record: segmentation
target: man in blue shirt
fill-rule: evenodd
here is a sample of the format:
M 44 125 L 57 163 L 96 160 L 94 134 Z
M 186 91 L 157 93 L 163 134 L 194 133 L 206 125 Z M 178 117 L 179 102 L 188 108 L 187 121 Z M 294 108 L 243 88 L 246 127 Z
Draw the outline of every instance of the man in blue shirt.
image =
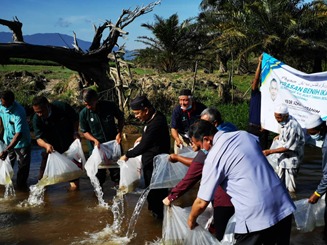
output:
M 325 194 L 327 190 L 327 127 L 326 122 L 321 119 L 319 115 L 311 115 L 308 118 L 306 122 L 306 126 L 307 132 L 313 140 L 318 141 L 323 141 L 322 148 L 322 169 L 323 175 L 321 180 L 316 190 L 310 197 L 308 201 L 313 204 L 317 203 L 317 202 L 321 196 Z M 327 213 L 325 208 L 324 221 L 325 221 L 324 234 L 324 240 L 327 241 Z M 327 198 L 325 198 L 325 201 L 327 205 Z
M 205 161 L 198 196 L 194 202 L 188 221 L 188 224 L 191 229 L 195 228 L 197 218 L 205 209 L 214 196 L 215 190 L 220 184 L 230 197 L 235 209 L 236 224 L 235 229 L 235 234 L 236 244 L 275 244 L 284 245 L 289 244 L 292 220 L 292 213 L 296 209 L 284 185 L 277 176 L 265 157 L 262 153 L 257 137 L 243 131 L 225 133 L 219 130 L 214 137 L 213 142 L 213 146 L 210 150 Z
M 4 131 L 3 132 L 3 137 L 4 143 L 8 146 L 0 154 L 0 159 L 5 160 L 8 154 L 13 168 L 17 158 L 18 166 L 17 179 L 16 181 L 18 190 L 27 190 L 27 180 L 29 175 L 31 155 L 31 140 L 29 126 L 26 117 L 26 113 L 24 108 L 19 103 L 15 101 L 15 97 L 13 91 L 4 91 L 1 95 L 0 114 Z

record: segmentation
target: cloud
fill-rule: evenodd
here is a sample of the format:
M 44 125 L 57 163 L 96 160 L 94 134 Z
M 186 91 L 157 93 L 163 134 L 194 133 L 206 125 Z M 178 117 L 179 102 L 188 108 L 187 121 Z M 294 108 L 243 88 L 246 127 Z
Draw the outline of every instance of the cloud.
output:
M 66 28 L 76 24 L 77 25 L 88 23 L 91 23 L 91 20 L 85 16 L 72 16 L 68 17 L 60 17 L 57 21 L 55 25 L 61 27 Z

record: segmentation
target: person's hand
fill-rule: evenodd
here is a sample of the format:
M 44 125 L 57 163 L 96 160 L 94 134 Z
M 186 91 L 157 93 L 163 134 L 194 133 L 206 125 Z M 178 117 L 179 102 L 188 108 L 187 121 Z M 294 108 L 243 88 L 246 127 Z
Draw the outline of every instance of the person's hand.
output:
M 273 153 L 271 151 L 270 149 L 266 149 L 268 150 L 264 150 L 262 151 L 265 156 L 267 156 Z
M 96 139 L 92 142 L 94 142 L 94 146 L 96 146 L 99 150 L 100 148 L 101 143 Z
M 50 144 L 46 144 L 45 148 L 46 152 L 47 153 L 51 153 L 55 151 L 52 145 Z
M 4 150 L 6 151 L 2 151 L 0 154 L 0 159 L 4 161 L 6 158 L 8 154 L 8 151 Z
M 262 62 L 263 54 L 261 54 L 258 59 L 258 62 L 261 63 Z
M 116 138 L 115 138 L 118 144 L 120 144 L 122 139 L 121 134 L 122 133 L 118 133 L 116 136 Z
M 170 154 L 169 157 L 169 161 L 174 163 L 177 162 L 178 162 L 178 154 Z
M 196 223 L 196 219 L 195 219 L 190 215 L 188 219 L 188 225 L 191 230 L 192 230 L 199 224 Z
M 177 147 L 181 148 L 182 145 L 183 147 L 183 141 L 179 138 L 175 140 L 175 144 L 176 142 Z
M 316 201 L 318 201 L 320 197 L 318 196 L 314 193 L 313 193 L 308 200 L 309 203 L 314 204 L 318 202 Z
M 168 198 L 167 196 L 164 200 L 163 198 L 163 201 L 162 201 L 164 205 L 169 206 L 171 205 L 171 203 L 169 199 Z
M 124 155 L 120 157 L 120 160 L 127 161 L 128 159 L 129 158 L 125 156 L 127 155 Z
M 81 141 L 81 139 L 80 135 L 78 131 L 75 131 L 74 134 L 74 139 L 80 139 Z

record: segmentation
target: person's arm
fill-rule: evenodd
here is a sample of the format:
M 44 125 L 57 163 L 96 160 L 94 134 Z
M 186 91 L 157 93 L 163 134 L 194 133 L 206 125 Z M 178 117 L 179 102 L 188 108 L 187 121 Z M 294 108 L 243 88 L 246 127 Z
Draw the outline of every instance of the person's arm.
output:
M 190 158 L 186 157 L 176 154 L 170 154 L 169 159 L 169 161 L 174 162 L 172 163 L 176 162 L 180 162 L 185 165 L 189 167 L 191 164 L 193 160 L 193 158 Z
M 93 142 L 96 147 L 100 148 L 100 143 L 91 133 L 87 132 L 83 133 L 83 134 L 85 138 L 86 139 L 92 142 Z
M 326 146 L 327 139 L 325 139 L 324 146 L 322 149 L 323 154 L 322 157 L 322 169 L 323 175 L 321 180 L 316 190 L 310 197 L 308 201 L 310 203 L 315 204 L 319 199 L 322 196 L 326 193 L 327 189 L 327 144 Z
M 206 201 L 198 197 L 197 197 L 194 202 L 192 206 L 192 209 L 189 215 L 188 221 L 188 225 L 191 230 L 195 228 L 197 224 L 196 225 L 196 220 L 199 215 L 202 214 L 210 202 L 208 201 Z
M 37 143 L 38 145 L 46 150 L 46 153 L 51 153 L 55 151 L 55 150 L 52 145 L 48 143 L 44 140 L 42 138 L 38 138 L 37 141 Z
M 262 58 L 262 54 L 261 54 L 258 59 L 259 63 L 258 61 L 258 64 L 255 74 L 254 78 L 251 85 L 252 89 L 253 90 L 254 90 L 258 89 L 260 81 L 261 67 Z
M 202 172 L 206 155 L 202 152 L 199 152 L 193 160 L 187 172 L 183 178 L 171 191 L 167 198 L 163 200 L 164 205 L 169 205 L 174 201 L 184 194 L 189 190 L 200 180 L 202 176 Z
M 282 153 L 289 151 L 289 149 L 284 147 L 278 147 L 280 148 L 273 149 L 269 149 L 263 150 L 263 154 L 266 156 L 271 155 L 269 154 Z
M 174 139 L 176 144 L 178 147 L 183 144 L 183 142 L 179 137 L 179 135 L 177 129 L 173 128 L 171 128 L 171 134 Z
M 124 116 L 122 115 L 123 116 L 117 119 L 118 121 L 118 132 L 116 136 L 116 140 L 119 145 L 121 143 L 122 135 L 124 124 Z
M 8 151 L 14 148 L 17 144 L 21 138 L 22 137 L 22 133 L 21 132 L 17 132 L 19 133 L 16 133 L 10 143 L 0 154 L 0 159 L 5 160 L 8 154 Z

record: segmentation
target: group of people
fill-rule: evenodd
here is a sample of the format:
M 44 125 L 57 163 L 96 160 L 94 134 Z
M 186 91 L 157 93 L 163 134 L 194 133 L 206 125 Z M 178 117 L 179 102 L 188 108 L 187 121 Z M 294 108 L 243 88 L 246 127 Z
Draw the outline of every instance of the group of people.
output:
M 124 115 L 115 103 L 108 101 L 99 100 L 97 92 L 91 89 L 85 89 L 82 94 L 85 107 L 78 114 L 74 108 L 65 102 L 59 101 L 54 101 L 50 103 L 46 97 L 42 96 L 37 96 L 33 98 L 32 103 L 34 114 L 31 120 L 35 139 L 38 145 L 43 148 L 42 157 L 38 179 L 42 178 L 46 166 L 48 155 L 55 151 L 61 153 L 65 152 L 76 138 L 80 138 L 80 131 L 89 142 L 91 152 L 93 147 L 99 147 L 101 143 L 116 139 L 120 144 L 122 131 L 124 124 Z M 1 99 L 0 114 L 2 129 L 2 138 L 6 147 L 0 154 L 1 160 L 5 160 L 8 155 L 13 167 L 17 159 L 18 169 L 16 181 L 16 188 L 19 190 L 28 190 L 28 181 L 31 157 L 31 133 L 29 124 L 24 107 L 17 102 L 12 91 L 8 90 L 1 93 Z M 101 186 L 105 182 L 106 176 L 105 169 L 99 169 L 97 175 Z M 111 171 L 111 179 L 115 182 L 119 182 L 119 169 Z M 77 190 L 79 187 L 79 179 L 70 181 L 70 190 Z M 115 118 L 118 123 L 115 123 Z
M 138 96 L 131 101 L 130 107 L 136 119 L 142 122 L 144 126 L 142 134 L 134 148 L 127 150 L 120 160 L 126 160 L 141 155 L 144 178 L 146 187 L 150 185 L 153 168 L 153 160 L 156 155 L 170 152 L 170 141 L 172 136 L 174 143 L 174 153 L 170 155 L 170 162 L 181 162 L 190 167 L 179 184 L 170 190 L 166 189 L 151 190 L 147 198 L 149 210 L 159 219 L 163 218 L 163 205 L 170 205 L 200 181 L 200 187 L 188 220 L 188 225 L 192 230 L 196 225 L 197 218 L 212 201 L 214 209 L 214 222 L 215 234 L 218 240 L 222 239 L 228 221 L 233 214 L 236 218 L 235 237 L 237 244 L 289 244 L 294 204 L 289 193 L 295 191 L 295 177 L 303 157 L 304 133 L 298 122 L 290 115 L 285 105 L 278 105 L 273 113 L 280 126 L 280 134 L 274 139 L 279 142 L 276 147 L 268 149 L 267 141 L 267 132 L 261 128 L 259 115 L 260 109 L 260 93 L 258 86 L 260 67 L 259 64 L 253 84 L 250 106 L 250 119 L 248 132 L 239 130 L 231 122 L 224 122 L 219 111 L 214 108 L 209 108 L 194 99 L 189 89 L 182 89 L 179 94 L 179 101 L 172 113 L 170 132 L 165 115 L 155 109 L 146 96 Z M 38 96 L 33 99 L 32 106 L 35 113 L 32 120 L 34 136 L 38 145 L 44 149 L 39 178 L 42 178 L 48 155 L 54 151 L 65 152 L 73 141 L 80 136 L 80 131 L 90 144 L 90 150 L 104 142 L 114 140 L 121 144 L 124 122 L 124 114 L 114 102 L 100 100 L 96 90 L 85 89 L 82 94 L 85 107 L 78 114 L 69 104 L 59 101 L 49 102 L 44 96 Z M 9 155 L 12 164 L 18 159 L 17 188 L 26 188 L 31 156 L 31 135 L 24 108 L 16 101 L 11 91 L 4 91 L 1 95 L 0 117 L 3 130 L 3 137 L 6 147 L 0 154 L 0 158 L 4 159 Z M 323 151 L 323 167 L 324 175 L 317 189 L 308 200 L 314 204 L 327 190 L 327 160 L 326 141 L 327 125 L 319 116 L 313 116 L 307 123 L 307 133 L 316 139 L 324 140 Z M 189 145 L 198 154 L 192 159 L 178 155 L 179 149 Z M 106 170 L 99 170 L 97 176 L 101 185 L 106 181 Z M 277 170 L 272 167 L 267 158 L 267 156 L 276 154 Z M 115 182 L 119 182 L 119 170 L 110 170 L 111 179 Z M 78 180 L 71 180 L 71 190 L 78 189 Z

